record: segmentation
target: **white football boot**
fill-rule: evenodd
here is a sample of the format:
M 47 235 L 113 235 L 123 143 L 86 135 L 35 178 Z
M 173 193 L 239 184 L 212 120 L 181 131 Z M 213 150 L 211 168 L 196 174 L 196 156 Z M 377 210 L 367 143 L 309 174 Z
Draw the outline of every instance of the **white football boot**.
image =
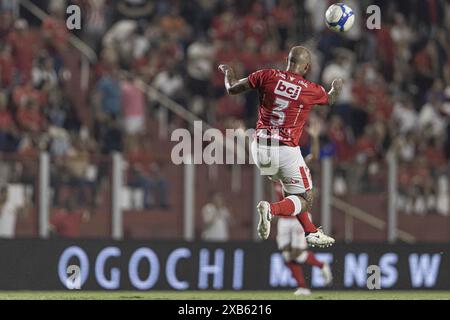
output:
M 320 226 L 315 233 L 310 233 L 306 236 L 306 240 L 308 244 L 312 247 L 317 247 L 324 248 L 332 246 L 335 242 L 333 238 L 328 236 L 324 234 L 322 229 Z
M 260 216 L 260 220 L 259 221 L 257 231 L 258 229 L 258 234 L 261 239 L 265 240 L 269 237 L 270 233 L 270 231 L 272 216 L 270 212 L 270 205 L 267 201 L 262 201 L 257 205 L 257 209 Z
M 311 295 L 311 290 L 307 288 L 298 288 L 294 293 L 294 295 L 299 296 L 304 296 Z
M 321 268 L 322 275 L 324 279 L 325 283 L 326 286 L 331 284 L 331 283 L 333 279 L 332 273 L 330 267 L 328 263 L 324 263 L 322 269 Z

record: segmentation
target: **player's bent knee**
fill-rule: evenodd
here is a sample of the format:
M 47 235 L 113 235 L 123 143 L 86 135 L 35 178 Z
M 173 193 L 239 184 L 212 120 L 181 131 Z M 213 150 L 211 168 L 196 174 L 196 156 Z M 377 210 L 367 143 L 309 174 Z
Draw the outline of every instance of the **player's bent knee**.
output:
M 290 200 L 294 205 L 294 210 L 292 214 L 294 216 L 299 214 L 303 212 L 302 211 L 303 205 L 300 198 L 296 195 L 291 195 L 285 198 Z
M 314 194 L 312 190 L 309 190 L 302 194 L 287 194 L 285 198 L 290 197 L 295 200 L 297 198 L 299 202 L 299 206 L 301 206 L 301 209 L 299 213 L 309 212 L 311 211 L 314 197 Z

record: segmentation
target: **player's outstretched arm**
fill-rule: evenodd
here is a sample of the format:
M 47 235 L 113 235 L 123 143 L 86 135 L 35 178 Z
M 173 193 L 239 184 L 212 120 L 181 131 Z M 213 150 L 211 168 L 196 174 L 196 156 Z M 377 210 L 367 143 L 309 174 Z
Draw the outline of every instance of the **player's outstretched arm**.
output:
M 342 79 L 338 78 L 339 79 L 335 79 L 332 83 L 332 88 L 328 93 L 328 103 L 330 106 L 334 104 L 338 98 L 342 90 L 343 86 L 344 83 Z
M 247 78 L 242 79 L 238 80 L 236 77 L 234 70 L 228 65 L 224 64 L 220 64 L 218 68 L 225 76 L 225 87 L 227 91 L 228 94 L 233 95 L 239 94 L 247 91 L 252 89 L 249 82 Z

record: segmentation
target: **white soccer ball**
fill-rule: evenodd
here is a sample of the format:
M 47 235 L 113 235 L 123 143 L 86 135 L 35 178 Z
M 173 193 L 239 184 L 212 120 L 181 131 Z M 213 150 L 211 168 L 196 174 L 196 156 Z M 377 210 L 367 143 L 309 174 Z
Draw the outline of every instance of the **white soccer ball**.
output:
M 349 30 L 353 26 L 355 17 L 353 11 L 350 7 L 343 3 L 337 3 L 330 6 L 327 10 L 325 14 L 326 23 L 328 28 L 336 32 L 345 32 Z

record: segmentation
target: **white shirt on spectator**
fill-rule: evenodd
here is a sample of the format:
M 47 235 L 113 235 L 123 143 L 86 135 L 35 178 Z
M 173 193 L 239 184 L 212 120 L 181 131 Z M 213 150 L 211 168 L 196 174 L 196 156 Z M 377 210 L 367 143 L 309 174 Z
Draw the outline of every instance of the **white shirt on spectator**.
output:
M 163 71 L 159 73 L 158 73 L 153 82 L 153 86 L 159 90 L 166 95 L 170 97 L 174 95 L 180 90 L 181 90 L 183 86 L 183 81 L 180 75 L 174 75 L 170 77 L 168 72 L 167 71 Z
M 395 103 L 394 108 L 393 115 L 394 119 L 398 122 L 399 126 L 400 133 L 406 133 L 413 130 L 417 124 L 418 118 L 417 112 L 412 108 L 406 108 L 403 104 L 398 102 L 399 103 Z
M 5 238 L 9 239 L 14 238 L 15 234 L 17 215 L 17 207 L 12 203 L 8 201 L 0 209 L 0 238 Z
M 213 58 L 214 50 L 212 45 L 208 43 L 198 41 L 191 44 L 188 48 L 187 54 L 188 60 L 187 70 L 189 75 L 193 78 L 199 80 L 208 80 L 212 72 L 213 68 Z
M 202 239 L 206 241 L 227 241 L 229 237 L 229 232 L 228 227 L 229 225 L 230 213 L 228 209 L 224 207 L 218 208 L 214 205 L 210 203 L 205 205 L 202 210 L 203 221 L 205 226 L 202 235 Z
M 346 84 L 343 88 L 341 93 L 337 101 L 338 104 L 351 103 L 353 99 L 352 88 L 351 72 L 352 68 L 350 60 L 341 65 L 337 63 L 332 63 L 325 67 L 323 72 L 322 79 L 323 83 L 327 86 L 331 86 L 334 79 L 338 78 L 342 78 Z
M 392 38 L 395 43 L 403 42 L 404 43 L 410 43 L 412 38 L 413 38 L 413 34 L 410 28 L 406 24 L 402 25 L 397 25 L 393 26 L 390 33 Z
M 398 139 L 400 139 L 400 145 L 399 154 L 401 159 L 408 162 L 413 160 L 415 156 L 416 152 L 415 145 L 414 141 L 408 140 L 403 136 L 402 136 Z
M 443 134 L 445 127 L 445 122 L 436 110 L 435 106 L 430 103 L 426 103 L 422 108 L 419 115 L 419 126 L 421 130 L 425 129 L 429 124 L 432 130 L 431 135 L 434 136 L 439 136 Z
M 310 15 L 314 32 L 315 33 L 317 33 L 323 30 L 326 26 L 324 22 L 324 18 L 328 5 L 326 1 L 308 0 L 306 0 L 305 4 L 305 8 L 306 10 Z

